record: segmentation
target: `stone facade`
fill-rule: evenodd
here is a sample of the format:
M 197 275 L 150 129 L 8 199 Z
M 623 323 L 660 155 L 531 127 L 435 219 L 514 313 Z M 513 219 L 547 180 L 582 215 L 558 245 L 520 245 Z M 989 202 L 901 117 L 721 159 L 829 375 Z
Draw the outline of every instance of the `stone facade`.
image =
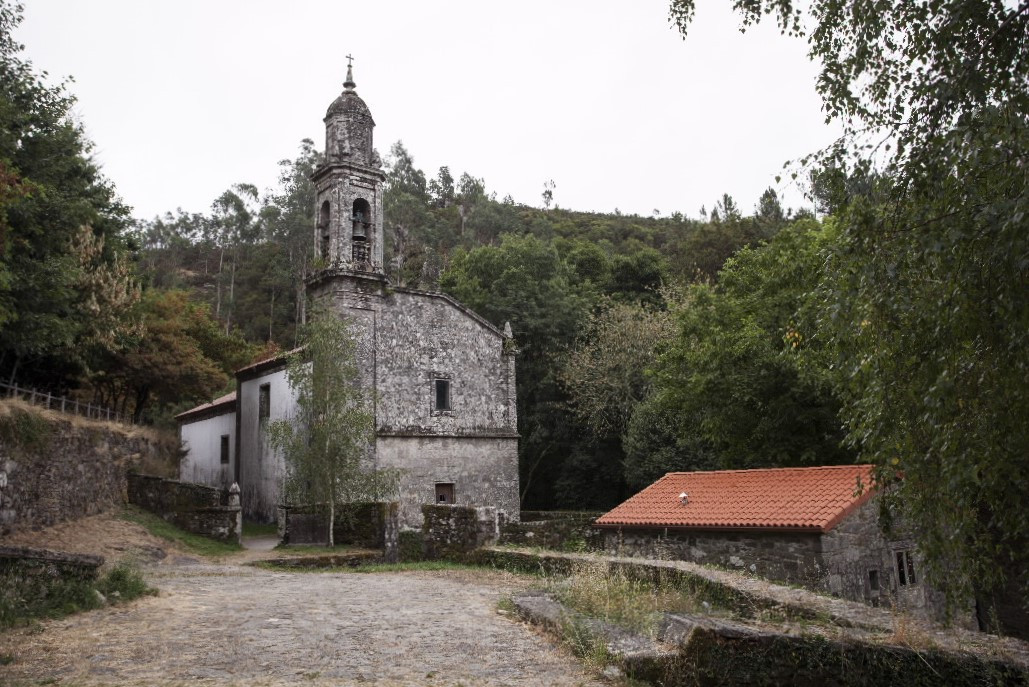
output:
M 851 600 L 900 608 L 916 615 L 938 620 L 946 615 L 945 602 L 941 594 L 923 581 L 924 569 L 912 540 L 902 535 L 887 539 L 878 525 L 878 501 L 873 498 L 854 509 L 836 526 L 826 533 L 767 529 L 714 530 L 658 528 L 611 528 L 603 530 L 605 550 L 620 555 L 688 561 L 744 571 L 772 580 L 799 585 Z M 959 609 L 953 615 L 957 624 L 974 629 L 977 625 L 970 610 Z
M 400 527 L 419 528 L 422 522 L 422 504 L 440 502 L 493 507 L 517 521 L 519 504 L 515 351 L 509 330 L 502 331 L 447 295 L 390 286 L 384 270 L 382 196 L 385 176 L 371 142 L 374 123 L 349 74 L 344 92 L 330 106 L 325 118 L 328 155 L 311 177 L 316 189 L 317 224 L 315 230 L 316 269 L 306 287 L 313 306 L 347 320 L 356 337 L 359 382 L 374 407 L 376 438 L 368 450 L 369 465 L 399 470 Z M 267 422 L 289 417 L 296 402 L 280 359 L 242 369 L 237 376 L 238 479 L 247 516 L 269 521 L 275 517 L 285 469 L 282 457 L 271 452 L 264 429 Z M 266 388 L 265 415 L 261 416 L 261 387 Z
M 820 549 L 820 537 L 819 533 L 797 532 L 718 530 L 683 530 L 659 528 L 604 530 L 604 549 L 619 555 L 674 560 L 684 560 L 732 569 L 744 570 L 769 579 L 807 586 L 819 586 L 825 572 Z

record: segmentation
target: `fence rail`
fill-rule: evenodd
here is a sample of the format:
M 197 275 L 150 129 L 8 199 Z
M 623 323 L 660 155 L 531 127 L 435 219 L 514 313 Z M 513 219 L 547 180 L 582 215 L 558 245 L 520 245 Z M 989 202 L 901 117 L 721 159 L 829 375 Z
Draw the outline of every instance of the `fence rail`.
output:
M 101 407 L 30 388 L 0 383 L 0 393 L 9 398 L 16 398 L 38 406 L 63 413 L 76 415 L 93 419 L 112 421 L 128 424 L 134 424 L 131 417 L 120 414 L 109 408 Z

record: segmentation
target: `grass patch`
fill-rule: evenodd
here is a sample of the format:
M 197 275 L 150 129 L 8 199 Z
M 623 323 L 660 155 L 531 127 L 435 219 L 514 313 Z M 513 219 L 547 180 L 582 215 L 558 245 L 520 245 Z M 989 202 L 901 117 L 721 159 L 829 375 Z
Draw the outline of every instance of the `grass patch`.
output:
M 619 572 L 608 572 L 599 566 L 583 565 L 566 578 L 553 579 L 546 587 L 563 604 L 586 615 L 653 636 L 662 613 L 668 612 L 707 613 L 711 607 L 694 596 L 679 589 L 629 577 Z
M 0 439 L 5 443 L 12 444 L 29 452 L 41 453 L 47 449 L 52 438 L 53 430 L 52 424 L 34 408 L 27 409 L 6 404 L 0 414 Z
M 242 534 L 245 537 L 272 536 L 278 536 L 278 526 L 275 522 L 270 524 L 245 521 L 244 520 Z
M 56 575 L 50 570 L 40 571 L 37 564 L 26 562 L 7 565 L 0 575 L 0 628 L 28 625 L 36 618 L 58 618 L 77 612 L 95 609 L 110 604 L 126 602 L 143 596 L 156 594 L 156 590 L 146 584 L 137 568 L 123 563 L 111 569 L 96 580 L 70 575 Z
M 212 557 L 218 557 L 233 554 L 243 549 L 238 544 L 219 541 L 185 531 L 151 513 L 135 507 L 127 507 L 121 517 L 126 520 L 141 525 L 152 535 L 173 542 L 191 553 Z

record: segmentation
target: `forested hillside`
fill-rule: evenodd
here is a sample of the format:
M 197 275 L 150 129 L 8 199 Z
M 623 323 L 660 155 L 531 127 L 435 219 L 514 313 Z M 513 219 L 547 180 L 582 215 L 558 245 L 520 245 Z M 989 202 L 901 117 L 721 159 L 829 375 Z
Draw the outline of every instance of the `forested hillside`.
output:
M 1029 460 L 1029 246 L 1025 114 L 1029 109 L 1029 6 L 980 1 L 888 5 L 861 15 L 826 2 L 810 10 L 815 30 L 804 29 L 790 2 L 737 3 L 749 23 L 771 13 L 787 33 L 805 36 L 824 70 L 818 87 L 827 115 L 843 123 L 846 133 L 834 147 L 805 159 L 797 181 L 807 183 L 818 214 L 785 210 L 771 188 L 754 208 L 740 208 L 727 193 L 706 210 L 647 217 L 572 211 L 558 207 L 551 184 L 536 208 L 495 197 L 484 180 L 443 167 L 429 178 L 399 141 L 389 150 L 384 212 L 389 276 L 395 284 L 448 292 L 499 326 L 510 321 L 517 344 L 521 485 L 526 508 L 604 508 L 669 470 L 872 462 L 888 508 L 914 525 L 937 584 L 959 594 L 1012 582 L 1009 571 L 1029 568 L 1026 470 Z M 313 271 L 313 194 L 308 178 L 322 155 L 309 140 L 301 143 L 295 159 L 282 162 L 279 188 L 265 192 L 243 180 L 214 198 L 208 212 L 134 219 L 90 157 L 91 145 L 70 115 L 73 98 L 65 85 L 49 83 L 26 62 L 11 35 L 20 10 L 0 2 L 0 378 L 109 404 L 146 422 L 168 423 L 172 413 L 230 388 L 233 369 L 294 344 L 304 313 L 304 282 Z M 691 0 L 673 0 L 672 18 L 684 33 L 694 12 Z
M 636 421 L 634 434 L 627 434 L 637 406 L 646 400 L 648 412 L 655 413 L 654 384 L 645 374 L 674 335 L 676 310 L 703 284 L 712 290 L 727 259 L 745 247 L 760 247 L 783 231 L 806 236 L 820 227 L 812 217 L 792 218 L 769 188 L 752 214 L 745 216 L 727 194 L 697 219 L 575 212 L 554 207 L 548 195 L 541 209 L 495 198 L 484 181 L 465 172 L 456 181 L 445 166 L 430 179 L 398 141 L 386 157 L 387 187 L 384 203 L 388 272 L 394 284 L 448 292 L 500 326 L 510 321 L 519 348 L 518 367 L 523 496 L 527 506 L 593 508 L 610 506 L 669 467 L 732 466 L 729 435 L 698 441 L 665 462 L 652 460 L 649 432 L 675 412 Z M 192 215 L 180 212 L 137 224 L 133 234 L 138 246 L 138 274 L 155 294 L 177 290 L 208 309 L 227 337 L 238 336 L 266 350 L 292 347 L 304 309 L 304 280 L 313 268 L 313 190 L 307 179 L 320 157 L 312 142 L 303 141 L 297 159 L 281 163 L 280 189 L 262 196 L 249 184 L 239 183 L 214 200 L 210 213 Z M 838 448 L 777 436 L 785 445 L 747 463 L 772 465 L 827 462 L 847 458 Z M 787 313 L 769 325 L 767 346 L 780 349 Z M 839 423 L 814 428 L 839 440 Z M 638 448 L 630 456 L 623 447 L 623 437 Z M 790 429 L 779 427 L 764 430 L 774 435 Z M 804 398 L 800 403 L 826 403 L 831 401 Z

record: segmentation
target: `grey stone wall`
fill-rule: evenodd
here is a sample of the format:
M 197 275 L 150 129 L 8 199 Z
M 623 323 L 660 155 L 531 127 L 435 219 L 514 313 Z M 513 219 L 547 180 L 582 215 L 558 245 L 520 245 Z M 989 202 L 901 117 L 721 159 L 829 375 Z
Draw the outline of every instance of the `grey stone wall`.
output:
M 164 478 L 135 474 L 129 474 L 128 479 L 128 501 L 155 514 L 187 531 L 223 541 L 240 543 L 242 535 L 242 516 L 238 492 L 205 485 L 186 483 Z
M 565 550 L 594 550 L 604 548 L 604 532 L 591 525 L 602 513 L 549 511 L 521 511 L 519 522 L 509 522 L 503 527 L 499 543 L 506 544 L 523 545 Z
M 491 545 L 496 542 L 500 526 L 496 509 L 488 507 L 472 507 L 453 505 L 423 505 L 422 510 L 423 516 L 422 533 L 425 558 L 432 560 L 443 558 L 458 558 L 467 553 L 479 548 Z
M 178 443 L 171 435 L 165 436 L 149 430 L 62 416 L 15 404 L 4 404 L 0 411 L 0 535 L 21 529 L 35 529 L 98 513 L 126 502 L 126 470 L 142 464 L 175 466 Z
M 676 530 L 653 529 L 604 529 L 604 548 L 617 555 L 688 561 L 746 571 L 769 579 L 812 587 L 818 587 L 824 576 L 819 533 L 792 532 Z
M 518 520 L 519 502 L 516 438 L 444 437 L 421 436 L 377 438 L 377 462 L 380 467 L 400 469 L 400 523 L 402 527 L 415 528 L 422 526 L 422 505 L 436 502 L 435 487 L 437 483 L 454 483 L 455 504 L 469 506 L 492 506 L 503 512 L 507 520 Z
M 896 523 L 888 538 L 879 526 L 879 499 L 872 498 L 847 515 L 836 527 L 822 536 L 822 555 L 826 573 L 819 586 L 834 595 L 875 605 L 890 606 L 934 620 L 944 620 L 947 616 L 946 600 L 943 595 L 925 580 L 925 566 L 914 539 L 901 522 Z M 959 625 L 973 630 L 978 626 L 974 616 L 973 602 L 970 600 L 960 608 L 951 609 L 952 619 Z M 896 558 L 898 550 L 913 558 L 914 582 L 907 580 L 905 585 L 900 584 Z M 877 582 L 872 581 L 873 572 Z
M 378 398 L 376 420 L 380 434 L 480 435 L 501 433 L 512 435 L 516 432 L 516 416 L 509 392 L 515 383 L 508 364 L 514 357 L 503 353 L 503 335 L 448 299 L 439 295 L 397 289 L 386 296 L 378 316 L 376 341 Z M 452 410 L 445 411 L 433 409 L 433 380 L 438 378 L 450 380 Z

